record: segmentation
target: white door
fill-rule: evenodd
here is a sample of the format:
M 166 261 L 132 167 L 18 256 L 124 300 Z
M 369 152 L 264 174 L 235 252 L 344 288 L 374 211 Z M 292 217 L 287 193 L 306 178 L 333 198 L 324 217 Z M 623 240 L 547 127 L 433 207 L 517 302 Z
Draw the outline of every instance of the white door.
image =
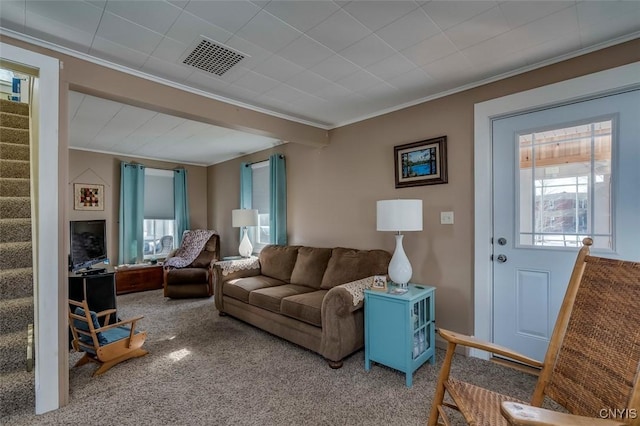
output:
M 539 360 L 543 360 L 581 240 L 586 236 L 594 238 L 592 253 L 609 257 L 640 260 L 640 130 L 640 88 L 636 90 L 496 120 L 492 122 L 493 176 L 493 341 Z

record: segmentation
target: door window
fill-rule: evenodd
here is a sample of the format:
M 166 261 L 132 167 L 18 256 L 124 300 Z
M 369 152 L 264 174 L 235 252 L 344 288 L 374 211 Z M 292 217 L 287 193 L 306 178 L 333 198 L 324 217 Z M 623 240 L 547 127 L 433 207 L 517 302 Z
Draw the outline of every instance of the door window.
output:
M 612 226 L 612 137 L 613 119 L 606 119 L 571 126 L 517 134 L 519 179 L 519 219 L 517 223 L 520 247 L 579 247 L 583 238 L 590 237 L 594 239 L 594 248 L 614 249 Z

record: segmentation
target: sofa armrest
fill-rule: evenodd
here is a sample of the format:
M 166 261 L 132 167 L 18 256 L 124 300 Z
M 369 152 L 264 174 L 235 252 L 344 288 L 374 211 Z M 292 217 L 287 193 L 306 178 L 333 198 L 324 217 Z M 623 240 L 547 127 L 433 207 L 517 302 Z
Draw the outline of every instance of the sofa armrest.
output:
M 327 297 L 336 297 L 340 298 L 340 303 L 334 305 L 339 307 L 336 311 L 337 315 L 344 316 L 349 313 L 362 308 L 364 303 L 364 290 L 370 288 L 373 282 L 373 276 L 369 277 L 343 284 L 336 286 L 329 290 L 324 300 L 327 301 Z
M 212 276 L 213 281 L 214 303 L 219 312 L 224 312 L 223 308 L 222 289 L 224 282 L 234 279 L 260 275 L 260 263 L 257 257 L 252 257 L 247 259 L 227 260 L 217 261 L 213 263 Z
M 324 297 L 321 308 L 322 322 L 322 337 L 320 353 L 331 362 L 340 362 L 346 356 L 363 347 L 364 343 L 364 321 L 363 308 L 364 289 L 370 287 L 373 281 L 373 276 L 363 279 L 336 286 L 330 289 Z

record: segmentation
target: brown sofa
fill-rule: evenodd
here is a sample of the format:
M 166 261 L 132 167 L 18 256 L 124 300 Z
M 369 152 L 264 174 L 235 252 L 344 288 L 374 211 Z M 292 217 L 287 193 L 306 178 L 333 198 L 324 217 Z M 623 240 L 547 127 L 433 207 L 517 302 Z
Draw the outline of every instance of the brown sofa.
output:
M 360 250 L 344 248 L 316 248 L 301 246 L 281 246 L 271 245 L 265 247 L 257 258 L 246 260 L 217 262 L 214 266 L 213 279 L 215 305 L 221 315 L 230 315 L 320 354 L 326 358 L 332 368 L 341 368 L 343 358 L 364 347 L 364 319 L 361 296 L 368 277 L 375 275 L 386 275 L 391 255 L 383 250 Z
M 205 244 L 202 251 L 198 256 L 191 264 L 184 268 L 178 268 L 164 267 L 164 275 L 163 280 L 164 296 L 171 298 L 184 298 L 209 297 L 213 294 L 212 271 L 214 263 L 219 260 L 220 246 L 220 239 L 218 234 L 213 234 Z M 175 250 L 168 255 L 167 260 L 175 254 Z

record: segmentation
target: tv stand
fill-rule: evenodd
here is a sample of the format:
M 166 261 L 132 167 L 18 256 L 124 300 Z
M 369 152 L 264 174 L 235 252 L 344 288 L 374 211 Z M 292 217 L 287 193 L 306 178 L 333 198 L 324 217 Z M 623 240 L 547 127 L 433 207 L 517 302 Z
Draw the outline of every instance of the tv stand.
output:
M 85 276 L 101 274 L 106 272 L 106 268 L 88 268 L 85 270 L 79 271 L 80 276 Z

